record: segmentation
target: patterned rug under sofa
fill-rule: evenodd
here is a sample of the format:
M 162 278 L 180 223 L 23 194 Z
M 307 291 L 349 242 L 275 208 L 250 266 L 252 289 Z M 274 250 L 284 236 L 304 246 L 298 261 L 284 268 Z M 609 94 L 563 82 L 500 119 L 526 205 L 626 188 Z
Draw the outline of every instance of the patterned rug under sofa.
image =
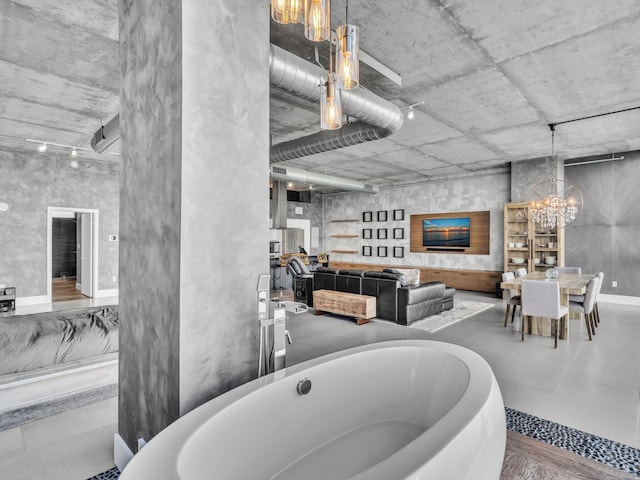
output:
M 444 328 L 466 319 L 490 308 L 495 305 L 490 303 L 455 299 L 453 308 L 417 321 L 411 323 L 408 327 L 424 331 L 428 333 L 434 333 Z M 397 325 L 395 322 L 379 319 L 372 320 Z

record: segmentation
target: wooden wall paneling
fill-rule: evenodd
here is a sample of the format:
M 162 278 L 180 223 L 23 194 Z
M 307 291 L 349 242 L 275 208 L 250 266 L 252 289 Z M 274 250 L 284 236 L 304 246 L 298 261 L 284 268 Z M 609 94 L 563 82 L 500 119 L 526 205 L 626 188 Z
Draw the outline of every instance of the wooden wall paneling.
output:
M 474 254 L 487 255 L 490 253 L 489 247 L 490 237 L 490 211 L 476 211 L 474 212 L 456 212 L 410 215 L 410 251 L 416 253 Z M 469 247 L 453 247 L 449 248 L 433 247 L 427 247 L 423 246 L 423 233 L 422 228 L 424 220 L 440 218 L 463 218 L 470 217 L 470 228 L 471 238 Z
M 501 276 L 502 272 L 485 270 L 463 270 L 432 268 L 406 265 L 405 266 L 378 264 L 367 264 L 352 262 L 342 262 L 330 261 L 331 268 L 363 270 L 368 271 L 375 270 L 377 271 L 386 268 L 419 268 L 421 282 L 440 281 L 457 289 L 490 293 L 496 292 L 497 284 L 501 282 Z

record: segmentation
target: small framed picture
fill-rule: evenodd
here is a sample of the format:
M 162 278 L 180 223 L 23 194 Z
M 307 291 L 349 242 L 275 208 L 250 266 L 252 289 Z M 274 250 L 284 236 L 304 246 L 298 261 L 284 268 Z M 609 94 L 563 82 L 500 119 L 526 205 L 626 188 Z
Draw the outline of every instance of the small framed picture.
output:
M 386 210 L 384 211 L 377 211 L 377 220 L 380 222 L 386 222 L 387 220 L 387 212 Z
M 399 221 L 404 220 L 404 209 L 396 209 L 394 210 L 393 211 L 393 220 L 395 221 Z
M 365 211 L 364 213 L 363 211 L 363 222 L 372 222 L 373 220 L 373 212 L 369 211 Z
M 404 256 L 404 247 L 398 246 L 394 247 L 393 248 L 393 257 L 398 258 L 403 258 Z
M 362 229 L 362 238 L 365 239 L 372 239 L 372 229 L 368 228 L 366 229 Z
M 378 246 L 377 249 L 377 256 L 380 257 L 387 257 L 387 247 L 385 246 Z
M 393 239 L 404 239 L 404 228 L 394 228 L 393 231 Z
M 381 229 L 377 229 L 377 239 L 387 239 L 387 229 L 385 228 L 379 228 Z
M 372 247 L 370 246 L 362 246 L 362 255 L 365 256 L 372 256 Z

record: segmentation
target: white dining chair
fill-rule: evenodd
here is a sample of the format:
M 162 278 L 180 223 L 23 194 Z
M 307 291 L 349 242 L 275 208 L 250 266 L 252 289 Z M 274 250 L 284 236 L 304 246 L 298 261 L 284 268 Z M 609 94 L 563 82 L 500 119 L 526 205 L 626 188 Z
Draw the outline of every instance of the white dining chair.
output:
M 596 297 L 594 305 L 594 314 L 595 326 L 597 327 L 600 322 L 600 319 L 598 305 L 598 300 L 601 290 L 603 284 L 604 274 L 603 272 L 600 272 L 595 275 L 599 278 L 598 288 L 596 293 Z M 584 303 L 585 299 L 585 295 L 583 294 L 581 295 L 569 295 L 569 301 L 571 302 Z
M 520 306 L 520 310 L 522 309 L 521 304 L 521 298 L 517 289 L 506 289 L 506 309 L 504 323 L 504 327 L 507 327 L 508 318 L 510 311 L 511 307 L 513 306 L 511 321 L 513 323 L 517 307 Z M 506 272 L 502 274 L 502 282 L 508 282 L 514 280 L 515 276 L 513 272 Z
M 595 318 L 595 322 L 596 328 L 600 322 L 599 310 L 598 305 L 598 299 L 600 295 L 601 289 L 603 284 L 604 274 L 602 271 L 595 275 L 598 277 L 599 281 L 594 306 Z
M 522 318 L 521 335 L 521 341 L 524 341 L 525 322 L 532 317 L 542 317 L 552 319 L 552 333 L 555 322 L 555 333 L 554 348 L 557 348 L 558 339 L 560 327 L 560 320 L 566 317 L 569 311 L 568 307 L 560 304 L 560 291 L 559 282 L 555 281 L 531 280 L 523 279 L 521 286 L 521 314 Z
M 596 276 L 591 279 L 587 285 L 584 297 L 584 301 L 580 302 L 578 301 L 569 301 L 569 311 L 579 312 L 583 316 L 587 330 L 590 342 L 592 339 L 592 334 L 595 335 L 595 321 L 594 306 L 598 291 L 598 287 L 600 280 L 598 276 Z
M 556 267 L 557 273 L 562 273 L 581 274 L 581 267 Z
M 515 277 L 523 277 L 527 275 L 527 269 L 523 267 L 516 269 L 515 273 Z

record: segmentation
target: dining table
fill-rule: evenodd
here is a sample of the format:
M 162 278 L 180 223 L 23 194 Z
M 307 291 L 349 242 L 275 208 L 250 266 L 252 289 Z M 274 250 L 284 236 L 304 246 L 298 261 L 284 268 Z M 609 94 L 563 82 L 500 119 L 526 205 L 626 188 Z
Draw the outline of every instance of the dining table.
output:
M 569 295 L 585 295 L 587 285 L 594 275 L 589 274 L 559 273 L 557 278 L 547 279 L 546 272 L 540 272 L 536 271 L 523 276 L 517 277 L 511 280 L 501 282 L 500 287 L 504 290 L 509 289 L 518 291 L 519 296 L 521 293 L 521 283 L 523 279 L 531 280 L 550 281 L 558 281 L 560 290 L 560 305 L 569 306 Z M 551 319 L 539 317 L 532 317 L 531 321 L 525 327 L 525 333 L 534 334 L 544 336 L 552 336 L 552 323 Z M 559 339 L 568 339 L 569 321 L 562 321 L 560 324 Z M 578 318 L 582 318 L 580 312 L 569 312 L 568 319 Z

